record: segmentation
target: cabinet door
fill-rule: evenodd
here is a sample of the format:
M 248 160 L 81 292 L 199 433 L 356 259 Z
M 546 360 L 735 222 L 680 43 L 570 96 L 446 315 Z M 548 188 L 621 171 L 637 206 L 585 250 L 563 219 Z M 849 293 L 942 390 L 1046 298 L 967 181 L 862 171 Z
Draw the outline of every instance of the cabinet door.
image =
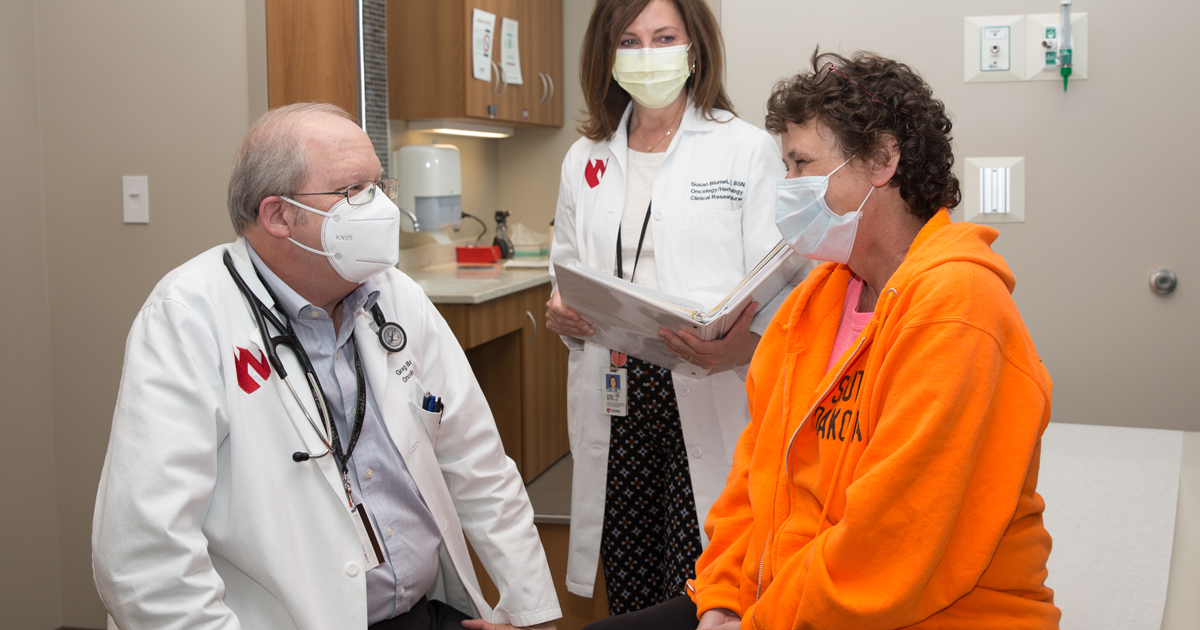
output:
M 521 376 L 522 396 L 522 473 L 526 484 L 569 452 L 566 416 L 566 386 L 568 350 L 559 338 L 544 327 L 545 304 L 550 297 L 551 285 L 546 284 L 522 292 L 526 321 L 523 339 Z
M 358 106 L 357 20 L 354 3 L 324 2 L 313 0 L 266 0 L 268 87 L 268 106 L 272 108 L 303 101 L 322 101 L 338 105 L 357 118 Z
M 563 126 L 562 86 L 563 66 L 562 0 L 525 0 L 526 13 L 525 19 L 532 36 L 528 45 L 530 60 L 526 82 L 536 89 L 531 91 L 530 117 L 527 122 L 551 126 Z
M 465 105 L 466 116 L 483 119 L 500 121 L 513 120 L 516 114 L 514 102 L 516 97 L 510 86 L 506 86 L 499 71 L 500 56 L 498 48 L 503 17 L 515 17 L 518 0 L 464 0 L 465 56 L 466 63 L 463 70 L 466 74 Z M 493 33 L 491 61 L 495 64 L 491 69 L 492 81 L 483 81 L 473 77 L 473 58 L 472 53 L 474 8 L 493 13 L 496 17 Z
M 515 14 L 507 17 L 517 20 L 522 81 L 522 85 L 509 85 L 506 97 L 510 94 L 514 97 L 508 105 L 513 115 L 511 120 L 518 123 L 542 125 L 552 122 L 547 115 L 552 88 L 550 82 L 550 68 L 553 57 L 552 50 L 556 41 L 561 41 L 561 0 L 517 0 L 514 4 Z M 561 44 L 559 44 L 558 62 L 561 66 Z

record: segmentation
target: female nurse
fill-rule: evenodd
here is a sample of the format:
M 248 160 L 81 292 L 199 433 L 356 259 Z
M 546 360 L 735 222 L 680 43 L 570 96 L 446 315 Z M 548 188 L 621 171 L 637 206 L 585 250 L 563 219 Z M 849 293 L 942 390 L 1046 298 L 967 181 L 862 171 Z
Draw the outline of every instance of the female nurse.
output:
M 589 23 L 581 53 L 581 79 L 587 107 L 581 134 L 563 162 L 551 260 L 557 264 L 577 264 L 619 275 L 633 283 L 706 304 L 716 304 L 782 237 L 774 225 L 775 185 L 783 171 L 777 146 L 766 132 L 735 117 L 723 86 L 723 46 L 716 20 L 703 0 L 599 0 Z M 726 481 L 738 436 L 749 420 L 743 373 L 774 310 L 750 305 L 723 339 L 706 343 L 687 333 L 660 329 L 659 337 L 675 355 L 710 372 L 697 379 L 588 342 L 594 329 L 554 293 L 547 305 L 547 326 L 572 348 L 569 364 L 568 420 L 574 469 L 567 589 L 590 598 L 601 559 L 612 614 L 642 609 L 680 594 L 706 541 L 700 525 Z M 627 415 L 607 416 L 603 396 L 610 368 L 626 370 Z M 794 283 L 806 272 L 797 256 Z

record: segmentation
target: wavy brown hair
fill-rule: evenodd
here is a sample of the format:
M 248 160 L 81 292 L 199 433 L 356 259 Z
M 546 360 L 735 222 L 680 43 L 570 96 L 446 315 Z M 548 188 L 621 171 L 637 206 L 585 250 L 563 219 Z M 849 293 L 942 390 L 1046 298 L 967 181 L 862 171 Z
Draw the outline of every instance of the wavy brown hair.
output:
M 625 30 L 641 13 L 651 0 L 598 0 L 588 25 L 581 48 L 580 77 L 587 109 L 580 121 L 579 133 L 594 141 L 606 141 L 614 135 L 631 97 L 613 78 L 612 69 L 620 37 Z M 694 69 L 685 86 L 698 110 L 707 118 L 713 119 L 712 111 L 715 107 L 733 113 L 732 104 L 723 86 L 724 62 L 724 46 L 718 23 L 704 0 L 672 0 L 683 19 L 685 29 L 692 43 L 691 51 L 694 58 Z
M 818 46 L 811 58 L 812 69 L 777 83 L 767 102 L 766 129 L 776 134 L 786 133 L 788 123 L 800 125 L 813 118 L 830 129 L 845 157 L 887 161 L 887 141 L 894 138 L 900 153 L 898 166 L 889 185 L 897 187 L 909 210 L 921 220 L 928 220 L 941 208 L 954 209 L 962 199 L 959 183 L 953 172 L 952 124 L 941 101 L 935 98 L 929 85 L 907 65 L 869 52 L 857 52 L 848 58 L 835 53 L 821 53 Z M 813 80 L 828 62 L 846 77 L 831 73 L 817 85 Z M 887 105 L 883 106 L 865 92 Z

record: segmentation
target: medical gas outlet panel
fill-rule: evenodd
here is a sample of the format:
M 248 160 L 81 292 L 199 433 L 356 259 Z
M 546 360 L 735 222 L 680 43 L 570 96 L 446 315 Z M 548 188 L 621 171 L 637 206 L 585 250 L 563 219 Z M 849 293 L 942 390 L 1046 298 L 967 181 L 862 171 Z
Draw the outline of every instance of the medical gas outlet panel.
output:
M 1062 81 L 1061 57 L 1063 40 L 1062 13 L 964 17 L 964 82 Z M 1069 18 L 1070 44 L 1068 62 L 1071 67 L 1070 81 L 1086 80 L 1088 75 L 1088 13 L 1072 12 Z

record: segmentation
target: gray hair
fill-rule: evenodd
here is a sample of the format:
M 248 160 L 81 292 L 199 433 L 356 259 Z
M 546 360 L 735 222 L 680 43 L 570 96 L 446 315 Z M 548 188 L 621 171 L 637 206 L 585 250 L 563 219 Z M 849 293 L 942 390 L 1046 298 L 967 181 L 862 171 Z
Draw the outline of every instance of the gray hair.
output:
M 268 111 L 253 124 L 236 154 L 228 189 L 227 206 L 234 229 L 239 236 L 256 221 L 261 200 L 274 195 L 293 194 L 309 176 L 309 164 L 296 129 L 297 124 L 302 118 L 315 113 L 328 113 L 354 122 L 354 118 L 342 108 L 328 103 L 305 102 L 287 105 Z

